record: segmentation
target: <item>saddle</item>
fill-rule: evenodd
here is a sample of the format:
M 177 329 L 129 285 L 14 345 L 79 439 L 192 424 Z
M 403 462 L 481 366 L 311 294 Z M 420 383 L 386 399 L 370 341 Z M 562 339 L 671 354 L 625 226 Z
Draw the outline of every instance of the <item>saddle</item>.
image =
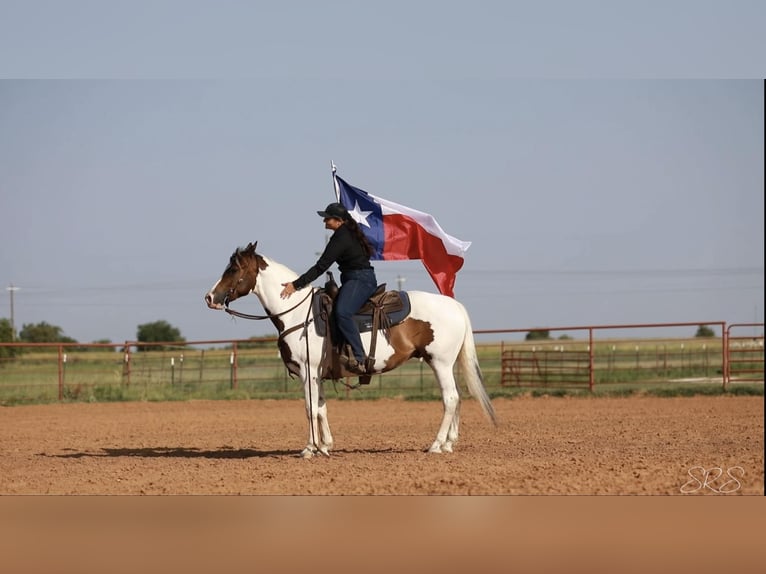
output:
M 354 316 L 355 323 L 360 332 L 372 332 L 368 358 L 366 364 L 368 373 L 375 361 L 375 353 L 378 334 L 382 332 L 388 343 L 390 339 L 390 328 L 404 321 L 410 313 L 410 300 L 406 291 L 386 291 L 386 283 L 380 285 L 370 298 Z M 329 378 L 336 380 L 348 375 L 340 365 L 340 355 L 344 353 L 353 356 L 349 347 L 346 343 L 347 349 L 339 349 L 332 335 L 335 331 L 332 308 L 339 289 L 330 271 L 324 288 L 319 289 L 313 300 L 316 331 L 318 336 L 329 337 L 331 344 L 325 346 L 325 352 L 320 363 L 320 377 L 324 379 Z M 364 384 L 369 383 L 370 374 L 360 377 L 360 382 Z

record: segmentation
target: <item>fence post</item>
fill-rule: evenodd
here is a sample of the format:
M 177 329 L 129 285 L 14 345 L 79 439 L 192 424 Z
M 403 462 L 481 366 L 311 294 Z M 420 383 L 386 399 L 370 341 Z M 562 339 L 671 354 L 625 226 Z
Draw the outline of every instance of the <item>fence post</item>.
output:
M 233 345 L 233 389 L 238 389 L 238 372 L 237 374 L 238 368 L 238 343 L 235 341 Z
M 593 328 L 588 328 L 589 342 L 588 348 L 589 356 L 589 390 L 592 394 L 594 387 L 594 356 L 593 333 Z
M 230 389 L 233 389 L 234 381 L 233 377 L 234 367 L 234 354 L 233 350 L 230 354 Z
M 62 402 L 63 398 L 64 374 L 63 369 L 63 346 L 58 344 L 58 400 Z
M 726 391 L 730 376 L 729 369 L 729 333 L 725 321 L 722 325 L 722 371 L 723 391 Z
M 130 386 L 130 374 L 131 369 L 130 360 L 130 346 L 128 342 L 129 341 L 125 341 L 124 351 L 123 378 L 126 386 Z
M 230 389 L 236 389 L 238 385 L 237 378 L 237 343 L 236 340 L 233 344 L 233 349 L 230 355 Z

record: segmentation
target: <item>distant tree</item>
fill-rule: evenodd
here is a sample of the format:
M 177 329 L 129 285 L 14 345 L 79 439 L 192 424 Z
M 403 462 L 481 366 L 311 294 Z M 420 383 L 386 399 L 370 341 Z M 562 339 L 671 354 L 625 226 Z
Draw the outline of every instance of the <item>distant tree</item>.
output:
M 109 351 L 110 349 L 107 347 L 94 346 L 92 345 L 108 344 L 112 343 L 110 339 L 98 339 L 82 346 L 73 348 L 73 350 L 80 352 L 100 352 Z M 119 350 L 119 348 L 111 349 L 112 350 Z
M 30 343 L 73 343 L 78 342 L 74 339 L 64 335 L 61 327 L 52 325 L 44 321 L 36 324 L 24 324 L 18 336 L 19 341 Z
M 9 319 L 5 318 L 0 318 L 0 343 L 13 342 L 13 338 L 12 327 Z M 20 349 L 17 347 L 0 347 L 0 359 L 5 358 L 9 358 L 18 355 Z
M 525 340 L 529 341 L 542 340 L 550 340 L 551 338 L 549 330 L 541 329 L 539 330 L 534 330 L 527 333 Z
M 573 338 L 569 335 L 565 334 L 561 334 L 563 335 L 559 336 L 559 340 L 572 340 Z
M 137 341 L 145 343 L 172 342 L 186 342 L 182 336 L 179 329 L 171 325 L 166 321 L 160 320 L 150 323 L 139 325 L 137 329 Z M 157 345 L 153 345 L 149 347 L 139 347 L 138 350 L 164 350 L 167 346 Z
M 12 331 L 12 327 L 9 319 L 5 318 L 0 318 L 0 342 L 12 342 L 13 336 Z
M 706 325 L 700 325 L 695 335 L 696 338 L 708 338 L 715 337 L 715 333 L 712 328 Z

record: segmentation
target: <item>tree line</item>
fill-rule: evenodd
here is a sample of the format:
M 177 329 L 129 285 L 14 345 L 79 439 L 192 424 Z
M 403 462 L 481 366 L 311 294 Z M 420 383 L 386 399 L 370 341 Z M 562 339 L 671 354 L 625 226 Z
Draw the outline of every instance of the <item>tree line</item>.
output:
M 78 343 L 78 341 L 66 335 L 61 327 L 44 322 L 24 324 L 14 339 L 12 325 L 9 319 L 0 317 L 0 343 L 7 342 L 32 343 Z M 173 326 L 165 320 L 159 320 L 137 326 L 136 341 L 143 343 L 176 342 L 186 342 L 178 328 Z M 13 354 L 11 348 L 0 348 L 0 357 Z M 105 339 L 94 341 L 92 343 L 111 344 L 111 340 Z M 162 346 L 152 346 L 152 350 L 161 350 Z
M 538 329 L 530 331 L 526 334 L 525 339 L 527 341 L 552 340 L 552 337 L 549 330 L 545 329 Z M 709 325 L 699 325 L 694 337 L 697 338 L 711 338 L 716 336 L 714 331 Z M 564 334 L 559 337 L 559 340 L 568 340 L 572 338 L 568 335 Z
M 15 339 L 17 342 L 30 343 L 79 343 L 74 339 L 65 335 L 62 328 L 44 321 L 36 324 L 24 324 Z M 136 335 L 136 341 L 143 343 L 179 342 L 186 341 L 178 328 L 163 320 L 138 325 Z M 0 317 L 0 342 L 14 342 L 12 325 L 9 319 Z M 552 340 L 550 330 L 544 329 L 535 329 L 526 334 L 525 340 L 529 341 L 542 340 Z M 699 325 L 695 334 L 695 338 L 707 338 L 716 336 L 712 328 L 706 325 Z M 102 339 L 92 342 L 102 344 L 111 344 L 110 340 Z M 558 339 L 571 339 L 569 335 L 561 335 Z
M 0 343 L 8 343 L 12 342 L 23 343 L 61 343 L 78 344 L 78 341 L 66 335 L 60 326 L 50 324 L 44 321 L 36 324 L 24 324 L 14 339 L 12 325 L 9 319 L 0 317 Z M 138 325 L 135 340 L 140 343 L 154 343 L 145 347 L 139 347 L 138 351 L 162 351 L 167 347 L 156 343 L 166 343 L 170 342 L 181 343 L 187 342 L 179 329 L 163 319 L 152 322 Z M 240 344 L 240 348 L 253 347 L 260 347 L 268 344 L 273 345 L 272 337 L 250 337 L 251 343 Z M 18 355 L 21 350 L 17 347 L 0 347 L 0 358 Z M 110 339 L 101 339 L 91 342 L 97 344 L 112 344 Z M 264 342 L 260 339 L 269 339 Z

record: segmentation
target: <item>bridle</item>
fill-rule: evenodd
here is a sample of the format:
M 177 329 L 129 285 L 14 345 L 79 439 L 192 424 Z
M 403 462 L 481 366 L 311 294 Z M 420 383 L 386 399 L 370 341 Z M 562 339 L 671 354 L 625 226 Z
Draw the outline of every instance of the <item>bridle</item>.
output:
M 274 319 L 286 314 L 294 310 L 304 303 L 316 290 L 313 288 L 307 292 L 306 296 L 293 306 L 279 313 L 274 314 L 268 313 L 265 315 L 253 315 L 240 312 L 229 308 L 229 305 L 232 300 L 231 296 L 235 291 L 235 287 L 242 281 L 247 270 L 238 259 L 237 264 L 240 270 L 240 274 L 232 287 L 228 290 L 224 299 L 224 310 L 229 314 L 236 317 L 252 320 Z M 309 317 L 311 310 L 310 305 L 306 318 L 303 323 L 282 331 L 279 336 L 279 339 L 299 328 L 308 326 L 311 321 Z M 258 273 L 256 270 L 256 278 L 253 285 L 249 290 L 250 293 L 255 287 Z
M 301 300 L 293 306 L 285 310 L 275 314 L 269 313 L 265 315 L 258 315 L 248 314 L 233 310 L 228 306 L 231 301 L 230 297 L 234 292 L 236 287 L 231 287 L 228 291 L 224 299 L 224 310 L 229 314 L 236 317 L 252 320 L 274 319 L 291 312 L 299 307 L 318 290 L 311 288 Z M 287 335 L 299 329 L 306 329 L 310 324 L 314 320 L 310 318 L 312 306 L 309 305 L 304 321 L 286 329 L 280 332 L 278 338 L 278 344 Z M 308 337 L 306 337 L 306 352 L 308 357 L 309 350 Z M 240 264 L 241 274 L 244 275 L 245 270 Z M 242 280 L 241 275 L 235 283 L 235 286 Z M 254 284 L 250 291 L 256 286 Z

